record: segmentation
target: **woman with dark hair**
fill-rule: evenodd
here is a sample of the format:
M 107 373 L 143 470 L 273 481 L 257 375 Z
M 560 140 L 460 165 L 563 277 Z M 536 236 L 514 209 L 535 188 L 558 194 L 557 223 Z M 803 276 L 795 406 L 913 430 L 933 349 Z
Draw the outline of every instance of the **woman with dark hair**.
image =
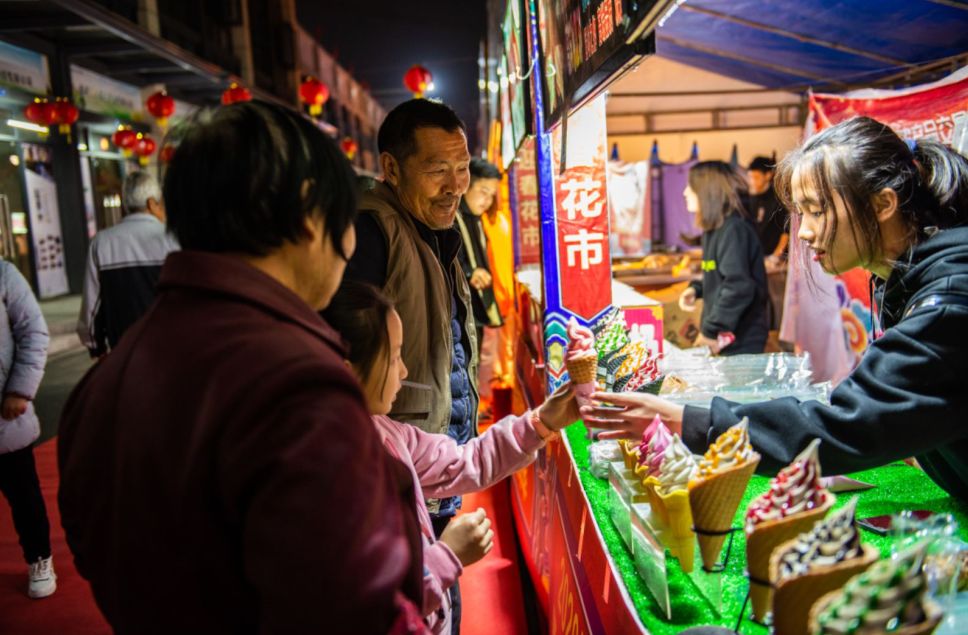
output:
M 620 413 L 592 407 L 583 413 L 588 424 L 612 428 L 614 437 L 638 433 L 658 413 L 695 453 L 704 451 L 709 442 L 744 416 L 749 418 L 752 444 L 763 457 L 759 469 L 772 474 L 787 464 L 815 438 L 821 438 L 820 457 L 826 472 L 838 474 L 876 467 L 914 455 L 929 477 L 954 496 L 968 501 L 968 428 L 963 421 L 968 407 L 968 361 L 963 344 L 968 327 L 968 159 L 934 141 L 904 142 L 888 126 L 863 116 L 843 122 L 816 135 L 782 161 L 777 172 L 778 190 L 800 220 L 798 237 L 813 252 L 813 259 L 830 274 L 861 267 L 873 273 L 884 335 L 873 342 L 856 369 L 832 392 L 830 404 L 786 398 L 742 406 L 716 397 L 709 408 L 680 406 L 646 394 L 594 395 L 624 408 Z
M 532 462 L 536 453 L 554 433 L 578 419 L 578 409 L 570 386 L 563 387 L 539 407 L 520 416 L 506 417 L 462 446 L 448 435 L 427 433 L 414 426 L 394 421 L 387 416 L 408 372 L 401 356 L 404 334 L 401 320 L 389 299 L 373 286 L 353 281 L 345 281 L 322 316 L 348 341 L 350 363 L 362 386 L 373 423 L 388 452 L 409 467 L 415 484 L 415 505 L 423 528 L 424 578 L 424 615 L 434 633 L 451 633 L 451 601 L 448 591 L 466 566 L 483 558 L 491 549 L 493 533 L 482 509 L 457 516 L 436 540 L 424 497 L 456 496 L 482 490 Z
M 698 343 L 708 346 L 712 353 L 726 355 L 763 352 L 767 338 L 767 289 L 766 274 L 758 237 L 753 227 L 743 219 L 739 191 L 745 187 L 741 178 L 730 165 L 718 161 L 699 162 L 690 169 L 687 186 L 683 193 L 689 211 L 696 214 L 696 225 L 703 230 L 702 243 L 702 280 L 693 282 L 680 296 L 679 304 L 683 310 L 694 311 L 696 299 L 704 299 Z

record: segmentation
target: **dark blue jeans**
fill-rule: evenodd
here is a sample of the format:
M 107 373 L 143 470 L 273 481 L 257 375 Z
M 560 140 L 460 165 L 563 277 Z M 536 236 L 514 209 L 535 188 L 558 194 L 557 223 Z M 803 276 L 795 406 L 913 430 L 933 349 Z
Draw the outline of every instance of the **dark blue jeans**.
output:
M 459 580 L 449 589 L 452 611 L 452 629 L 451 631 L 452 635 L 459 635 L 460 631 L 461 611 L 461 597 L 459 584 Z M 436 538 L 439 539 L 444 530 L 453 516 L 432 516 L 432 524 Z

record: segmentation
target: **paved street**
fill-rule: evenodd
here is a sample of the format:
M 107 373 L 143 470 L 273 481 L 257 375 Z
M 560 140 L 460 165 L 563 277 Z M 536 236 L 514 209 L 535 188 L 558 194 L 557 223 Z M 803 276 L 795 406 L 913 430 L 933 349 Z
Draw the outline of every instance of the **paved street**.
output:
M 81 348 L 68 352 L 57 354 L 49 358 L 46 373 L 35 400 L 35 407 L 41 422 L 42 432 L 40 443 L 56 435 L 59 418 L 63 407 L 71 391 L 93 362 L 90 358 L 86 349 Z

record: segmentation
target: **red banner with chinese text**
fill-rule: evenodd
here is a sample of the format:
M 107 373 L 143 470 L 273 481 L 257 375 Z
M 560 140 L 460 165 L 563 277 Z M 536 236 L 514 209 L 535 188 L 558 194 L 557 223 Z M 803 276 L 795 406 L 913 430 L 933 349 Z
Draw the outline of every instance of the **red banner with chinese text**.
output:
M 531 135 L 525 139 L 520 149 L 515 163 L 516 171 L 516 185 L 518 226 L 517 237 L 521 265 L 540 264 L 541 258 L 540 222 L 535 147 L 535 138 Z
M 611 304 L 611 264 L 609 248 L 609 225 L 606 183 L 606 119 L 604 97 L 599 97 L 569 116 L 565 157 L 566 169 L 560 173 L 562 146 L 562 126 L 553 132 L 553 165 L 561 306 L 590 322 Z

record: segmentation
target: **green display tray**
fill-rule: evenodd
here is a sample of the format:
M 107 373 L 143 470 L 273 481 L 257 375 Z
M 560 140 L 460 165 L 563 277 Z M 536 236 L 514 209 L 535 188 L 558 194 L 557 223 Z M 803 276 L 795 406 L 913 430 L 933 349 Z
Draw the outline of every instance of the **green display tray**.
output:
M 671 600 L 672 618 L 668 620 L 639 577 L 632 559 L 609 516 L 609 480 L 595 478 L 588 469 L 589 462 L 588 449 L 590 442 L 583 424 L 577 423 L 565 430 L 583 487 L 590 503 L 595 520 L 642 622 L 651 635 L 673 635 L 688 627 L 698 625 L 717 625 L 734 627 L 748 589 L 745 574 L 745 537 L 743 532 L 737 532 L 723 578 L 723 608 L 721 616 L 716 613 L 673 559 L 669 558 L 668 574 Z M 925 509 L 940 513 L 951 513 L 959 523 L 961 538 L 968 540 L 968 508 L 951 497 L 919 470 L 899 462 L 876 469 L 855 473 L 852 477 L 878 486 L 865 492 L 839 494 L 835 509 L 845 504 L 853 496 L 858 496 L 858 518 L 891 514 L 907 509 Z M 750 500 L 766 491 L 770 479 L 754 475 L 734 520 L 734 526 L 739 526 Z M 749 620 L 751 608 L 747 607 L 740 629 L 744 635 L 767 635 L 767 628 Z M 887 555 L 892 540 L 863 530 L 862 538 L 866 543 L 876 546 Z

